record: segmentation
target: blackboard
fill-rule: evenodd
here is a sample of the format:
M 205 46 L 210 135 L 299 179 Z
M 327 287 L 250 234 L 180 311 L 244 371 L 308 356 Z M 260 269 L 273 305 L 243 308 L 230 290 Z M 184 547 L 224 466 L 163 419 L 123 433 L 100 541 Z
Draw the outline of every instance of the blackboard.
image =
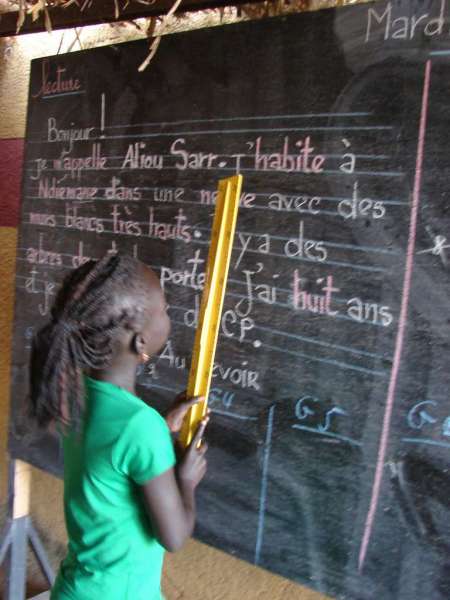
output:
M 62 472 L 59 440 L 34 431 L 25 417 L 29 347 L 33 331 L 47 318 L 49 306 L 64 273 L 89 258 L 119 249 L 133 254 L 157 269 L 167 294 L 174 329 L 166 348 L 139 377 L 139 394 L 161 411 L 186 383 L 218 178 L 239 172 L 244 175 L 244 186 L 211 397 L 209 472 L 199 491 L 197 538 L 243 559 L 338 598 L 357 600 L 449 599 L 450 591 L 449 549 L 450 423 L 448 403 L 450 343 L 449 190 L 450 47 L 449 2 L 402 1 L 356 6 L 167 36 L 147 71 L 136 71 L 148 51 L 147 42 L 136 42 L 32 61 L 21 221 L 17 258 L 17 284 L 13 355 L 10 445 L 11 453 L 57 475 Z

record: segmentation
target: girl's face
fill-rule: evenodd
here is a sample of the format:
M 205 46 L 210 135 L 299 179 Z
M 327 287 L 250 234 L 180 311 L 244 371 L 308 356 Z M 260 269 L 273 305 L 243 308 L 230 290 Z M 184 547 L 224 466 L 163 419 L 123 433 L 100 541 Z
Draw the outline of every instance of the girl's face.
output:
M 162 290 L 160 290 L 158 301 L 154 303 L 151 309 L 147 310 L 146 319 L 146 324 L 144 332 L 144 337 L 146 344 L 146 353 L 150 356 L 152 356 L 158 352 L 165 344 L 169 336 L 171 328 L 171 325 L 169 317 L 167 313 L 167 304 Z
M 144 351 L 150 356 L 156 354 L 165 344 L 169 336 L 171 327 L 169 317 L 167 313 L 167 303 L 158 278 L 154 272 L 146 267 L 144 276 L 148 284 L 148 297 L 149 301 L 145 311 L 145 325 L 142 333 L 145 341 L 146 350 Z

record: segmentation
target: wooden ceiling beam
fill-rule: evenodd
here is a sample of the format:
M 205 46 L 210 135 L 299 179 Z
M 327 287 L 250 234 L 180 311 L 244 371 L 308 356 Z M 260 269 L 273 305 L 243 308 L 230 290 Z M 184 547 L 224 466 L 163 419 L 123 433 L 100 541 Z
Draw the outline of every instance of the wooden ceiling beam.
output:
M 140 18 L 160 16 L 167 14 L 173 4 L 173 0 L 155 0 L 150 4 L 143 4 L 133 0 L 121 12 L 118 19 L 115 15 L 115 9 L 113 0 L 93 0 L 90 6 L 81 12 L 79 7 L 74 3 L 66 8 L 58 6 L 48 9 L 53 30 L 124 21 L 129 21 Z M 184 0 L 179 7 L 178 13 L 218 8 L 248 4 L 248 0 Z M 0 37 L 12 36 L 16 35 L 18 13 L 14 11 L 0 14 Z M 44 17 L 42 13 L 34 23 L 28 14 L 19 34 L 36 33 L 45 31 Z M 264 0 L 253 0 L 253 2 L 261 2 Z

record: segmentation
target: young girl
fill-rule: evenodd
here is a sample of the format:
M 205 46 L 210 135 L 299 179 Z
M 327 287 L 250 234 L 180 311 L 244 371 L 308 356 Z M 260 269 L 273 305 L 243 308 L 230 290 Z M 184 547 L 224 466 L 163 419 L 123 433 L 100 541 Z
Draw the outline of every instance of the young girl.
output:
M 170 327 L 164 296 L 155 273 L 138 261 L 126 256 L 109 255 L 98 261 L 90 261 L 69 275 L 58 294 L 52 312 L 52 321 L 37 333 L 32 350 L 30 375 L 31 389 L 31 413 L 41 426 L 56 425 L 63 433 L 64 455 L 64 508 L 69 541 L 67 555 L 62 564 L 51 596 L 52 600 L 161 600 L 160 583 L 164 549 L 175 552 L 193 532 L 195 517 L 194 491 L 206 472 L 206 444 L 200 444 L 207 418 L 201 424 L 192 443 L 180 461 L 176 462 L 170 431 L 179 431 L 185 414 L 196 400 L 179 397 L 166 420 L 135 395 L 136 368 L 160 350 L 168 338 Z

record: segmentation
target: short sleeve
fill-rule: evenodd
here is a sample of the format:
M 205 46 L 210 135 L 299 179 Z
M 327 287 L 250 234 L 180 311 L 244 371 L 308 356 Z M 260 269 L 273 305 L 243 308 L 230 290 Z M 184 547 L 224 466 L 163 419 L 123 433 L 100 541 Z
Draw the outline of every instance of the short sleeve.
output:
M 112 454 L 113 467 L 122 474 L 127 476 L 140 485 L 160 475 L 175 465 L 176 460 L 173 445 L 168 427 L 165 421 L 158 412 L 146 405 L 142 410 L 137 413 L 129 422 L 114 446 Z

